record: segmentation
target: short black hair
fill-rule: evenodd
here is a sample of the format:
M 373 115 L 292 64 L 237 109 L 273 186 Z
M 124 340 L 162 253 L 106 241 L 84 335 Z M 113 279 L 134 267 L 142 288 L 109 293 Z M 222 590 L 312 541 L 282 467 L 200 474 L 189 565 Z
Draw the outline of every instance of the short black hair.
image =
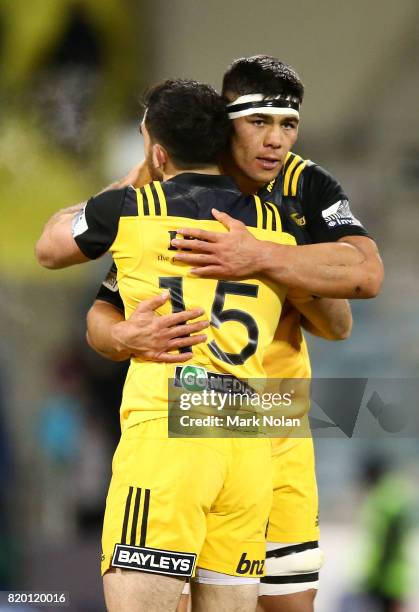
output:
M 146 114 L 145 119 L 145 124 L 152 140 L 162 145 L 168 152 L 173 161 L 181 168 L 189 168 L 215 164 L 228 145 L 231 131 L 231 123 L 228 118 L 225 101 L 211 86 L 191 80 L 177 79 L 170 79 L 156 85 L 148 91 L 145 97 Z
M 249 57 L 236 59 L 229 67 L 225 73 L 223 79 L 222 93 L 225 97 L 228 94 L 238 96 L 256 93 L 260 93 L 266 96 L 273 96 L 281 94 L 290 95 L 297 97 L 301 104 L 304 94 L 304 86 L 297 72 L 290 66 L 274 57 L 266 55 L 258 55 Z

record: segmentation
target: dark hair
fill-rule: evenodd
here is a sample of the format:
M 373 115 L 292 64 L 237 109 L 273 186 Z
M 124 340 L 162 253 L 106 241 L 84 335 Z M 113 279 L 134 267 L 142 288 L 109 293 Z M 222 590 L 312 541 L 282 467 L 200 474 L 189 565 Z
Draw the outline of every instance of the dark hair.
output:
M 217 163 L 220 156 L 228 145 L 231 127 L 228 117 L 224 100 L 211 86 L 191 80 L 174 79 L 165 81 L 154 86 L 145 96 L 146 113 L 145 120 L 146 127 L 153 142 L 161 144 L 168 152 L 173 161 L 181 168 L 195 167 Z
M 250 57 L 237 59 L 232 63 L 224 74 L 222 92 L 225 97 L 227 94 L 239 96 L 254 93 L 259 93 L 269 96 L 282 94 L 296 96 L 302 103 L 304 92 L 304 87 L 298 74 L 292 67 L 271 56 L 263 55 L 258 55 Z

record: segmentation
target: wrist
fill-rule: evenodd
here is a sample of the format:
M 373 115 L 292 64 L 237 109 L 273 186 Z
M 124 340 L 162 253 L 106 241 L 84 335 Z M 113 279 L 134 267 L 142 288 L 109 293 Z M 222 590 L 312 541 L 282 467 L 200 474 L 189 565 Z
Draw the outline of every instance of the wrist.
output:
M 273 243 L 268 241 L 264 242 L 261 241 L 261 247 L 259 250 L 257 259 L 258 263 L 259 272 L 269 277 L 274 278 L 277 282 L 282 282 L 282 275 L 284 274 L 286 267 L 286 258 L 287 254 L 286 250 L 286 246 Z
M 124 325 L 127 321 L 122 321 L 112 324 L 110 334 L 113 348 L 118 355 L 122 359 L 128 359 L 131 357 L 131 353 L 124 343 L 123 337 L 123 333 Z

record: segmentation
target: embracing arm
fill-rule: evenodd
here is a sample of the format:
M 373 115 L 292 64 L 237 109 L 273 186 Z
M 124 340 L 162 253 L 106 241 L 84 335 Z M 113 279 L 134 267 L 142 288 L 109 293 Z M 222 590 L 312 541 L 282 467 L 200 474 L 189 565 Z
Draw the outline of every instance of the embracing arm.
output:
M 207 336 L 201 332 L 210 325 L 208 320 L 195 321 L 204 314 L 201 308 L 193 309 L 167 315 L 160 315 L 154 311 L 169 299 L 169 294 L 165 293 L 142 301 L 126 321 L 121 309 L 109 302 L 97 298 L 87 314 L 87 341 L 91 348 L 104 357 L 116 361 L 121 361 L 134 356 L 147 360 L 171 363 L 180 363 L 188 360 L 193 356 L 191 351 L 179 353 L 179 349 L 195 345 L 206 341 Z
M 103 357 L 115 361 L 123 361 L 131 358 L 131 353 L 113 334 L 113 330 L 117 324 L 125 321 L 125 317 L 119 309 L 108 302 L 96 300 L 89 310 L 87 316 L 87 324 L 86 339 L 90 347 Z
M 79 203 L 57 212 L 48 220 L 38 241 L 35 248 L 36 259 L 44 267 L 51 269 L 57 269 L 88 261 L 93 257 L 85 255 L 74 238 L 88 231 L 89 212 L 96 229 L 109 231 L 109 227 L 104 227 L 100 220 L 100 215 L 95 214 L 94 208 L 99 205 L 99 212 L 107 216 L 108 225 L 115 225 L 116 221 L 115 215 L 120 211 L 120 198 L 113 194 L 123 193 L 123 189 L 129 186 L 140 187 L 152 180 L 146 162 L 143 161 L 132 168 L 124 178 L 108 186 L 88 202 Z M 93 258 L 104 253 L 97 250 Z M 109 239 L 105 245 L 109 246 Z M 109 194 L 108 199 L 105 194 Z M 89 211 L 84 210 L 89 207 Z
M 182 228 L 178 233 L 191 238 L 187 242 L 183 240 L 172 241 L 172 245 L 190 251 L 177 254 L 176 258 L 194 266 L 193 273 L 202 276 L 233 279 L 246 278 L 262 274 L 291 289 L 303 290 L 311 294 L 332 298 L 374 298 L 380 290 L 383 279 L 383 266 L 375 242 L 371 240 L 360 222 L 351 212 L 348 199 L 339 183 L 326 171 L 316 164 L 308 164 L 300 176 L 303 181 L 300 194 L 301 214 L 310 244 L 295 246 L 280 244 L 256 239 L 241 222 L 213 209 L 214 216 L 229 232 L 206 232 L 191 228 Z M 280 211 L 282 207 L 282 183 L 278 182 L 278 191 L 262 195 L 263 199 L 273 200 Z M 284 217 L 290 216 L 285 206 Z
M 210 232 L 194 228 L 180 228 L 177 233 L 193 239 L 173 239 L 172 245 L 192 252 L 178 252 L 174 258 L 194 266 L 190 272 L 202 277 L 224 278 L 233 279 L 247 278 L 262 274 L 276 282 L 291 289 L 302 290 L 318 296 L 333 298 L 374 298 L 380 290 L 383 278 L 383 266 L 375 243 L 369 237 L 349 235 L 342 237 L 338 241 L 298 246 L 278 244 L 256 239 L 241 221 L 234 219 L 227 214 L 213 209 L 213 216 L 226 227 L 228 232 Z
M 37 242 L 35 248 L 35 255 L 38 262 L 41 266 L 50 269 L 57 269 L 62 268 L 79 263 L 83 263 L 89 260 L 82 252 L 77 245 L 72 234 L 72 225 L 78 214 L 81 214 L 85 203 L 80 203 L 57 212 L 49 219 L 45 225 L 41 236 Z
M 340 298 L 371 298 L 376 296 L 380 290 L 384 274 L 383 265 L 374 241 L 364 236 L 346 236 L 336 242 L 298 246 L 279 245 L 268 242 L 260 244 L 258 261 L 259 271 L 275 281 L 285 285 L 292 289 L 303 289 L 318 296 Z
M 42 266 L 52 269 L 62 268 L 96 259 L 106 253 L 114 242 L 118 231 L 120 212 L 123 205 L 128 187 L 124 189 L 106 191 L 91 198 L 83 205 L 77 205 L 61 211 L 52 216 L 46 224 L 35 249 L 37 260 Z
M 305 226 L 304 245 L 293 251 L 288 247 L 283 248 L 274 261 L 268 259 L 272 255 L 270 247 L 266 247 L 264 267 L 268 276 L 278 279 L 289 287 L 305 287 L 310 293 L 327 297 L 348 298 L 373 298 L 379 293 L 383 279 L 383 267 L 376 244 L 368 235 L 360 220 L 352 213 L 349 200 L 339 182 L 324 169 L 316 164 L 309 163 L 301 175 L 300 194 L 301 211 L 304 215 Z
M 317 298 L 313 297 L 304 300 L 295 299 L 290 294 L 287 298 L 290 302 L 301 314 L 301 325 L 305 330 L 314 335 L 327 340 L 343 340 L 349 338 L 351 334 L 353 321 L 350 305 L 348 301 L 343 299 Z

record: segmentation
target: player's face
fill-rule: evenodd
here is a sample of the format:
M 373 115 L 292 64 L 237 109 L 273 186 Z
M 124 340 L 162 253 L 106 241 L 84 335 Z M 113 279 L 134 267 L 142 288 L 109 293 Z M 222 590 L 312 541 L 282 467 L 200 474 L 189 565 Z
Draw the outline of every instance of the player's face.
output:
M 234 128 L 231 143 L 231 152 L 234 165 L 233 171 L 239 181 L 246 182 L 253 185 L 254 190 L 275 179 L 282 167 L 286 157 L 296 141 L 298 134 L 298 118 L 291 115 L 279 115 L 255 114 L 237 118 L 232 120 Z

